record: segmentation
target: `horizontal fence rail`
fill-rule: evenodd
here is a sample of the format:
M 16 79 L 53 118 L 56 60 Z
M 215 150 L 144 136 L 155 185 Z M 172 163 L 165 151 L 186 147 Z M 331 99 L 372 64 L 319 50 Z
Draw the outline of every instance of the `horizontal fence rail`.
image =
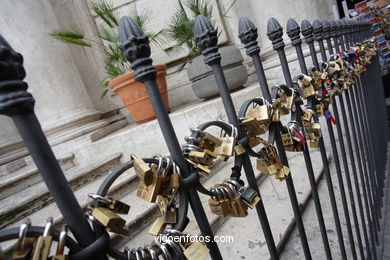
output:
M 191 130 L 184 146 L 180 145 L 158 88 L 148 38 L 139 26 L 129 17 L 123 17 L 119 23 L 120 48 L 134 71 L 135 80 L 144 84 L 170 155 L 139 158 L 134 155 L 130 160 L 110 172 L 95 194 L 89 194 L 91 201 L 87 212 L 83 212 L 62 171 L 47 141 L 34 112 L 34 99 L 27 89 L 22 55 L 13 50 L 4 38 L 0 36 L 0 112 L 12 118 L 42 176 L 43 180 L 64 218 L 66 225 L 60 230 L 52 228 L 53 220 L 49 218 L 45 227 L 33 226 L 28 219 L 18 228 L 0 230 L 0 242 L 17 238 L 15 246 L 7 254 L 14 259 L 48 259 L 53 240 L 58 242 L 52 259 L 108 259 L 159 259 L 159 255 L 166 259 L 230 259 L 221 253 L 198 193 L 209 196 L 208 204 L 212 213 L 222 217 L 246 217 L 249 209 L 255 209 L 262 229 L 256 232 L 264 234 L 270 259 L 278 259 L 285 242 L 275 243 L 262 194 L 256 179 L 255 169 L 263 174 L 273 176 L 286 185 L 290 203 L 305 259 L 311 259 L 314 248 L 310 248 L 293 178 L 296 170 L 290 167 L 286 152 L 295 152 L 303 155 L 324 252 L 325 259 L 333 259 L 335 250 L 331 247 L 328 230 L 321 202 L 329 198 L 337 235 L 339 251 L 341 259 L 378 259 L 376 248 L 381 242 L 379 236 L 387 153 L 387 120 L 383 90 L 372 24 L 349 20 L 335 21 L 303 20 L 300 26 L 293 18 L 288 20 L 285 33 L 290 39 L 299 63 L 300 73 L 292 76 L 286 57 L 283 28 L 275 18 L 269 18 L 266 34 L 279 58 L 284 80 L 281 84 L 269 87 L 260 56 L 259 33 L 253 22 L 245 16 L 239 20 L 238 36 L 253 63 L 260 87 L 257 96 L 245 101 L 240 108 L 235 107 L 229 91 L 218 50 L 218 33 L 206 16 L 198 15 L 194 27 L 195 41 L 204 58 L 204 62 L 211 67 L 226 114 L 228 122 L 216 121 L 206 122 Z M 121 214 L 127 214 L 131 206 L 108 195 L 110 187 L 124 172 L 133 167 L 139 179 L 137 196 L 146 201 L 158 204 L 161 214 L 154 222 L 149 232 L 155 236 L 182 238 L 188 236 L 185 230 L 190 220 L 187 215 L 190 207 L 202 236 L 212 238 L 207 242 L 159 241 L 139 248 L 119 250 L 114 247 L 109 234 L 130 235 Z M 226 161 L 231 158 L 235 164 L 230 173 L 223 182 L 205 188 L 200 181 L 200 174 L 209 175 L 216 160 Z M 313 150 L 319 150 L 329 197 L 322 197 L 318 190 L 312 160 Z M 222 135 L 216 136 L 209 132 L 209 127 L 219 128 Z M 302 49 L 307 44 L 311 62 L 307 62 Z M 335 170 L 331 169 L 327 154 L 332 154 Z M 248 228 L 249 224 L 244 221 L 236 230 Z M 281 117 L 290 117 L 288 124 L 282 124 Z M 248 185 L 240 178 L 244 171 Z M 346 226 L 346 235 L 341 225 L 343 221 Z M 326 149 L 325 143 L 330 143 L 330 152 Z M 320 117 L 324 117 L 324 125 L 320 124 Z M 323 135 L 325 124 L 328 135 Z M 251 157 L 257 164 L 252 166 Z M 337 202 L 338 191 L 341 203 Z

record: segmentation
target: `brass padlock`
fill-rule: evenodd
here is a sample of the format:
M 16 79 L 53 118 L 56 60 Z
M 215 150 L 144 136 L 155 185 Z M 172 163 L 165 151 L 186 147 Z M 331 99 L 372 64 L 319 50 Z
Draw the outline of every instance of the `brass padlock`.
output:
M 155 203 L 156 199 L 158 194 L 159 196 L 161 186 L 163 181 L 163 176 L 162 176 L 158 173 L 156 169 L 158 167 L 155 165 L 152 166 L 153 178 L 152 182 L 150 185 L 146 186 L 144 182 L 141 179 L 140 181 L 136 195 L 140 198 L 146 201 Z
M 130 231 L 126 228 L 126 221 L 110 209 L 102 207 L 97 207 L 92 210 L 92 214 L 93 218 L 105 227 L 106 227 L 106 230 L 124 236 L 128 236 Z
M 52 258 L 52 260 L 67 260 L 68 258 L 68 256 L 64 253 L 66 243 L 68 228 L 66 225 L 64 225 L 60 233 L 57 245 L 56 253 L 55 254 Z
M 163 217 L 160 217 L 156 219 L 149 230 L 149 233 L 155 236 L 157 236 L 162 233 L 167 225 Z
M 272 115 L 272 120 L 270 121 L 275 122 L 280 122 L 280 111 L 277 107 L 275 110 L 274 108 Z
M 27 237 L 27 233 L 29 228 L 31 225 L 31 221 L 30 219 L 26 219 L 22 225 L 20 226 L 19 237 L 17 242 L 14 246 L 12 252 L 12 259 L 20 260 L 29 259 L 33 249 L 35 238 L 33 237 Z
M 152 184 L 153 180 L 153 174 L 151 168 L 141 159 L 143 158 L 139 158 L 134 155 L 131 155 L 132 158 L 134 162 L 134 169 L 139 178 L 143 181 L 146 186 Z
M 183 254 L 187 260 L 205 260 L 209 255 L 209 250 L 206 246 L 201 243 L 197 241 L 193 242 L 183 251 Z
M 215 186 L 212 190 L 214 193 L 219 194 L 215 197 L 211 197 L 208 202 L 209 202 L 209 206 L 212 214 L 220 216 L 228 216 L 231 212 L 230 203 L 229 199 L 225 197 L 226 196 L 222 193 L 222 189 L 220 189 L 216 187 Z
M 200 148 L 209 150 L 210 151 L 214 151 L 216 147 L 221 145 L 222 141 L 217 137 L 216 137 L 209 133 L 202 131 L 201 134 L 199 146 Z
M 48 259 L 48 258 L 50 251 L 53 238 L 51 234 L 51 232 L 53 225 L 53 218 L 49 217 L 46 224 L 43 234 L 38 239 L 34 250 L 32 259 L 35 260 L 44 260 Z
M 260 105 L 250 109 L 247 114 L 250 117 L 256 118 L 260 123 L 261 124 L 268 126 L 271 120 L 270 105 L 264 101 L 264 105 Z
M 260 123 L 256 118 L 252 117 L 245 119 L 242 122 L 243 127 L 245 128 L 248 133 L 248 135 L 253 137 L 259 135 L 265 134 L 267 130 L 268 129 L 263 126 L 265 125 L 260 124 Z
M 216 157 L 217 159 L 217 154 L 205 149 L 206 150 L 200 151 L 194 151 L 196 150 L 190 151 L 188 155 L 190 160 L 196 163 L 203 164 L 201 165 L 211 166 L 213 163 L 213 161 Z
M 235 217 L 246 217 L 248 214 L 248 207 L 242 200 L 240 196 L 235 196 L 231 201 L 231 206 L 232 210 L 230 216 Z

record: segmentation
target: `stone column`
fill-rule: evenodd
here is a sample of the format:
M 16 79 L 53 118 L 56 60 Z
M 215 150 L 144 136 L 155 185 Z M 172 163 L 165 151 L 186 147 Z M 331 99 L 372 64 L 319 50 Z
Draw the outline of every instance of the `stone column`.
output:
M 0 4 L 0 15 L 1 33 L 8 40 L 15 50 L 23 54 L 24 58 L 24 64 L 27 74 L 26 80 L 29 84 L 29 88 L 36 100 L 36 113 L 41 123 L 43 128 L 47 133 L 51 133 L 60 130 L 66 129 L 66 127 L 90 120 L 94 120 L 100 113 L 94 108 L 70 53 L 68 46 L 51 38 L 48 34 L 53 31 L 59 28 L 58 22 L 54 12 L 49 2 L 45 0 L 36 0 L 32 1 L 28 0 L 3 0 Z M 0 128 L 1 133 L 3 129 L 1 125 Z

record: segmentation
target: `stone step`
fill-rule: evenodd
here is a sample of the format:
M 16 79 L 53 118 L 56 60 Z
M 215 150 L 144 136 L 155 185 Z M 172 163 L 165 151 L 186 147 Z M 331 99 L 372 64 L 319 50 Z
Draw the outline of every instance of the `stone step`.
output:
M 55 146 L 70 142 L 74 145 L 80 146 L 82 143 L 91 142 L 89 135 L 95 131 L 101 128 L 120 120 L 124 120 L 125 116 L 121 114 L 115 114 L 109 117 L 77 126 L 70 129 L 61 131 L 48 135 L 48 142 L 54 151 Z M 22 148 L 16 149 L 13 151 L 0 156 L 0 166 L 5 164 L 30 155 L 28 151 L 25 147 Z M 73 149 L 67 149 L 71 151 L 69 153 L 71 153 Z M 87 139 L 82 137 L 87 136 Z M 67 143 L 66 146 L 70 146 Z M 83 142 L 79 141 L 83 140 Z
M 9 164 L 14 164 L 14 162 L 11 162 L 3 166 L 2 165 L 3 171 L 1 171 L 0 180 L 0 200 L 17 193 L 37 183 L 42 181 L 39 171 L 35 165 L 35 164 L 30 156 L 26 157 L 18 160 L 24 159 L 22 160 L 25 162 L 24 166 L 15 171 L 9 174 L 6 169 L 7 169 Z M 75 155 L 72 153 L 57 159 L 63 171 L 67 170 L 74 166 L 73 160 Z
M 29 215 L 51 203 L 52 199 L 44 182 L 41 182 L 33 186 L 27 188 L 0 201 L 0 226 L 2 228 Z M 104 156 L 96 157 L 94 163 L 86 166 L 73 167 L 64 173 L 69 183 L 73 190 L 77 190 L 82 187 L 91 182 L 95 179 L 106 174 L 113 166 L 117 165 L 122 154 L 120 153 L 116 153 Z

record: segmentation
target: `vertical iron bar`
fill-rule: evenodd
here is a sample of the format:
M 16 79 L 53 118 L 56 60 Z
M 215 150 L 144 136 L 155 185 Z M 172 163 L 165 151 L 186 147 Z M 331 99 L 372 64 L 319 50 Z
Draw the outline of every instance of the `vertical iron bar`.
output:
M 352 176 L 355 186 L 356 194 L 358 203 L 358 207 L 361 220 L 363 237 L 367 248 L 368 258 L 370 258 L 370 249 L 366 224 L 363 205 L 362 202 L 362 194 L 360 190 L 359 179 L 357 174 L 357 170 L 351 138 L 355 141 L 355 146 L 356 144 L 356 135 L 354 122 L 354 118 L 351 110 L 349 110 L 349 119 L 347 116 L 346 110 L 346 105 L 344 104 L 343 95 L 339 95 L 339 100 L 346 134 L 347 146 L 350 153 L 349 155 L 352 167 Z M 338 53 L 343 50 L 343 47 L 340 48 L 339 38 L 342 34 L 342 26 L 340 20 L 339 22 L 331 21 L 332 36 L 334 40 L 334 43 L 336 50 Z M 343 92 L 348 100 L 349 98 L 349 94 L 348 90 Z M 363 245 L 362 243 L 362 247 L 358 249 L 363 250 L 361 253 L 364 253 Z M 362 176 L 361 167 L 360 168 L 359 175 Z M 348 121 L 351 125 L 352 130 L 349 127 Z M 347 103 L 347 105 L 350 109 L 350 103 Z M 361 183 L 362 183 L 363 179 L 361 176 Z M 365 195 L 364 197 L 365 201 L 367 198 Z M 360 230 L 358 226 L 357 225 L 357 230 Z M 356 150 L 359 148 L 356 145 Z M 358 223 L 357 218 L 355 223 Z M 358 238 L 359 241 L 359 235 Z
M 12 118 L 44 181 L 50 193 L 65 219 L 77 241 L 84 248 L 95 241 L 95 235 L 90 226 L 86 218 L 59 165 L 36 116 L 34 110 L 34 105 L 35 101 L 31 94 L 26 91 L 28 86 L 23 80 L 26 74 L 23 65 L 23 56 L 15 52 L 9 44 L 0 35 L 0 59 L 2 66 L 2 72 L 0 78 L 0 113 L 11 117 Z M 107 259 L 103 255 L 100 259 Z
M 333 187 L 333 183 L 332 178 L 330 172 L 326 149 L 324 143 L 323 137 L 322 133 L 319 142 L 319 144 L 325 175 L 327 182 L 328 191 L 331 203 L 333 215 L 335 221 L 335 225 L 339 243 L 340 251 L 342 259 L 347 259 L 343 235 L 339 217 L 338 209 Z M 320 70 L 315 48 L 314 43 L 313 31 L 313 27 L 308 20 L 303 20 L 301 26 L 301 30 L 307 44 L 308 44 L 313 64 L 318 71 Z M 299 51 L 302 52 L 302 50 Z
M 349 193 L 351 205 L 353 219 L 355 224 L 355 228 L 360 254 L 360 256 L 364 258 L 364 252 L 360 233 L 359 224 L 357 217 L 357 213 L 356 208 L 355 201 L 350 175 L 349 167 L 347 158 L 346 153 L 341 126 L 342 123 L 341 118 L 339 115 L 337 101 L 336 103 L 336 98 L 334 98 L 333 109 L 334 114 L 335 118 L 338 123 L 336 126 L 339 139 L 339 141 L 342 157 Z M 331 43 L 331 39 L 330 36 L 327 40 L 327 45 L 329 53 L 332 55 L 334 54 L 333 49 Z M 331 35 L 335 40 L 336 25 L 332 23 L 330 26 Z M 342 108 L 344 107 L 343 100 L 339 96 L 338 100 Z M 337 41 L 336 39 L 335 42 L 336 48 L 338 48 Z M 343 118 L 346 123 L 348 118 Z M 344 124 L 345 129 L 347 129 L 347 124 Z
M 327 234 L 324 220 L 321 205 L 320 198 L 318 192 L 317 185 L 315 179 L 308 146 L 305 142 L 303 152 L 312 193 L 313 200 L 314 202 L 322 238 L 325 252 L 327 259 L 332 259 L 332 257 Z M 302 42 L 300 38 L 300 27 L 294 19 L 290 18 L 287 24 L 287 28 L 286 32 L 291 40 L 293 46 L 295 47 L 302 74 L 308 75 L 308 73 L 301 46 Z M 324 170 L 326 176 L 329 175 L 328 161 L 326 157 L 326 152 L 323 143 L 319 140 L 320 149 L 324 150 L 325 158 L 323 158 L 323 165 L 325 160 Z M 312 97 L 308 97 L 307 105 L 315 111 L 315 109 Z M 301 120 L 302 112 L 301 108 L 296 110 L 298 114 L 298 123 L 302 124 Z M 346 259 L 345 250 L 343 251 L 341 247 L 341 253 L 344 258 L 342 259 Z M 310 27 L 306 27 L 305 29 L 311 30 L 311 37 L 313 40 L 312 33 L 312 29 L 310 24 Z M 313 115 L 315 120 L 319 120 L 316 113 Z M 338 221 L 338 214 L 337 219 Z M 333 192 L 333 186 L 332 189 Z M 342 240 L 342 234 L 341 237 Z
M 172 158 L 178 165 L 182 171 L 183 178 L 190 176 L 190 168 L 183 155 L 173 127 L 168 114 L 166 110 L 156 82 L 156 71 L 152 64 L 152 60 L 150 57 L 150 48 L 148 38 L 135 22 L 130 18 L 125 16 L 120 19 L 119 26 L 120 47 L 125 57 L 131 64 L 134 70 L 135 80 L 144 83 L 146 89 L 155 113 L 160 127 Z M 218 246 L 214 241 L 214 237 L 206 215 L 203 208 L 198 193 L 192 188 L 188 188 L 188 195 L 190 204 L 202 235 L 210 237 L 210 241 L 205 243 L 210 250 L 211 259 L 222 259 Z
M 211 66 L 224 106 L 229 122 L 237 128 L 238 134 L 238 139 L 244 138 L 244 134 L 241 127 L 229 92 L 224 74 L 220 62 L 222 56 L 218 53 L 217 40 L 217 32 L 206 17 L 200 15 L 196 18 L 195 27 L 195 40 L 199 48 L 203 52 L 205 63 Z M 256 208 L 259 220 L 262 227 L 270 255 L 272 259 L 279 259 L 279 258 L 275 244 L 262 199 L 256 206 Z M 244 170 L 250 187 L 260 193 L 257 183 L 249 157 L 246 152 L 242 155 Z
M 379 219 L 377 219 L 381 217 L 379 194 L 379 187 L 377 186 L 376 175 L 377 170 L 376 165 L 375 154 L 373 142 L 373 137 L 371 129 L 369 122 L 375 115 L 372 114 L 372 110 L 368 101 L 369 94 L 364 94 L 367 84 L 367 80 L 364 74 L 362 77 L 358 79 L 359 86 L 356 90 L 358 101 L 357 103 L 362 106 L 361 111 L 364 118 L 362 122 L 365 130 L 365 136 L 367 137 L 362 139 L 367 143 L 368 163 L 370 166 L 371 172 L 370 176 L 373 187 L 374 202 L 374 206 L 376 210 L 377 217 L 375 222 L 377 231 L 380 231 Z M 350 41 L 357 42 L 355 23 L 351 23 L 350 26 L 351 35 L 350 36 Z M 378 244 L 379 242 L 377 239 L 376 241 Z M 363 81 L 365 83 L 363 86 Z
M 275 18 L 269 18 L 267 26 L 267 34 L 268 38 L 272 41 L 273 49 L 277 51 L 282 68 L 283 74 L 288 87 L 293 88 L 293 85 L 284 49 L 284 44 L 282 36 L 283 34 L 283 29 Z M 302 245 L 303 249 L 306 259 L 311 259 L 311 255 L 306 235 L 305 230 L 298 203 L 292 178 L 292 173 L 286 180 L 286 183 L 295 217 L 296 222 Z M 280 124 L 277 124 L 275 128 L 269 131 L 274 131 L 278 152 L 281 160 L 283 164 L 289 167 L 287 158 L 286 153 L 283 146 L 280 134 Z
M 360 184 L 362 185 L 363 193 L 363 198 L 367 216 L 368 228 L 370 233 L 371 243 L 371 247 L 367 237 L 366 244 L 367 248 L 367 252 L 371 252 L 373 258 L 376 259 L 375 240 L 374 233 L 376 233 L 376 226 L 374 231 L 370 212 L 372 213 L 372 209 L 369 207 L 371 206 L 368 200 L 371 198 L 370 189 L 367 193 L 366 184 L 369 184 L 366 169 L 362 163 L 363 155 L 363 144 L 361 140 L 360 126 L 358 118 L 358 113 L 354 114 L 352 111 L 353 108 L 356 113 L 358 111 L 354 106 L 352 109 L 352 100 L 350 92 L 353 88 L 357 88 L 354 84 L 349 90 L 344 91 L 348 110 L 348 115 L 350 119 L 351 128 L 352 134 L 352 138 L 356 151 L 355 151 L 357 158 L 358 167 L 360 175 Z M 348 49 L 344 40 L 343 35 L 346 31 L 346 24 L 339 21 L 338 20 L 337 25 L 339 30 L 339 34 L 341 46 L 341 51 L 347 51 Z M 359 184 L 357 181 L 355 184 L 357 191 L 359 188 Z M 363 226 L 363 231 L 365 227 L 364 217 L 362 218 Z M 360 213 L 363 217 L 363 206 L 361 206 L 361 211 Z M 358 147 L 358 140 L 360 145 Z
M 344 183 L 341 172 L 341 165 L 339 160 L 339 156 L 335 140 L 335 137 L 331 120 L 327 118 L 326 122 L 332 149 L 332 151 L 335 163 L 337 177 L 339 185 L 344 214 L 346 224 L 347 228 L 348 237 L 350 242 L 351 251 L 353 259 L 357 259 L 356 251 L 352 229 L 347 201 Z M 313 33 L 316 41 L 318 41 L 323 62 L 327 62 L 327 57 L 324 46 L 323 41 L 324 37 L 326 39 L 330 37 L 329 32 L 329 28 L 330 30 L 329 24 L 325 20 L 323 24 L 316 19 L 313 23 Z M 334 98 L 332 98 L 334 104 Z

